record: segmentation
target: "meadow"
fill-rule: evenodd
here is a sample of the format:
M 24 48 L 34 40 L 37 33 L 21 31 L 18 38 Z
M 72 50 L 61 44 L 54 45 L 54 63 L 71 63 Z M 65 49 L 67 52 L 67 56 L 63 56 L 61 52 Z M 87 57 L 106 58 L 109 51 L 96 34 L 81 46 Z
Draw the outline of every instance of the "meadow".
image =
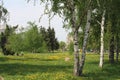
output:
M 105 57 L 105 61 L 104 65 L 102 69 L 98 67 L 99 61 L 99 54 L 87 54 L 86 57 L 86 62 L 84 67 L 83 74 L 81 77 L 77 77 L 73 76 L 73 55 L 71 55 L 67 53 L 49 53 L 37 54 L 39 53 L 34 54 L 30 53 L 27 53 L 22 56 L 5 56 L 1 54 L 0 55 L 0 77 L 1 75 L 4 79 L 5 80 L 120 80 L 120 63 L 116 63 L 112 65 L 108 63 L 108 56 L 106 53 Z M 65 61 L 65 58 L 68 57 L 71 59 L 69 61 Z

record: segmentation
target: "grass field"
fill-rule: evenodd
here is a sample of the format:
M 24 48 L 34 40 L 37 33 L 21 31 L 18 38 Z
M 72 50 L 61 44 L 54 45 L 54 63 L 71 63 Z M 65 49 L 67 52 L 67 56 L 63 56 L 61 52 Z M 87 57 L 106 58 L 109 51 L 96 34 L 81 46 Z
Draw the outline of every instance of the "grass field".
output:
M 120 63 L 116 63 L 112 65 L 108 63 L 108 57 L 109 56 L 105 55 L 105 64 L 103 68 L 104 69 L 102 69 L 98 67 L 99 59 L 99 55 L 97 54 L 87 54 L 86 57 L 86 61 L 82 77 L 77 77 L 73 76 L 73 55 L 70 55 L 66 53 L 51 53 L 47 54 L 47 53 L 45 54 L 24 54 L 24 56 L 6 56 L 0 55 L 0 76 L 1 76 L 6 80 L 120 80 Z M 70 59 L 70 60 L 66 62 L 65 59 L 65 57 L 69 57 Z

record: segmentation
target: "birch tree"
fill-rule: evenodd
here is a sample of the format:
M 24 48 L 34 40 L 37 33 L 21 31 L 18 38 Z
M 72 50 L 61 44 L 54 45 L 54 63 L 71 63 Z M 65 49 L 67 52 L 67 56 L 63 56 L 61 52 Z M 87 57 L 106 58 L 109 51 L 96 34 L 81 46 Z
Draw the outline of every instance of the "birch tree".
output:
M 86 46 L 88 35 L 90 24 L 91 12 L 92 11 L 88 10 L 91 5 L 92 1 L 93 0 L 85 0 L 87 1 L 81 0 L 83 1 L 77 0 L 41 0 L 42 2 L 49 3 L 49 2 L 51 3 L 51 7 L 50 11 L 54 12 L 54 13 L 59 15 L 62 16 L 63 16 L 64 22 L 65 23 L 67 23 L 70 29 L 71 27 L 73 34 L 74 50 L 74 75 L 76 76 L 80 76 L 82 74 L 82 70 L 84 65 L 85 59 L 85 54 Z M 82 56 L 80 60 L 79 57 L 79 51 L 78 36 L 78 31 L 81 26 L 82 26 L 84 19 L 85 18 L 87 13 L 88 13 L 86 28 L 84 43 Z
M 82 72 L 85 60 L 85 53 L 87 40 L 90 26 L 91 12 L 92 11 L 88 10 L 87 20 L 86 29 L 84 40 L 83 47 L 83 51 L 81 59 L 79 59 L 79 53 L 78 48 L 79 50 L 78 39 L 78 31 L 80 26 L 81 26 L 81 22 L 80 23 L 79 27 L 78 25 L 77 27 L 76 22 L 79 21 L 83 21 L 81 19 L 83 19 L 82 17 L 80 20 L 77 20 L 77 18 L 78 17 L 75 17 L 77 13 L 76 9 L 76 5 L 75 5 L 73 0 L 72 0 L 68 2 L 70 9 L 71 7 L 70 11 L 72 16 L 70 17 L 72 17 L 70 21 L 70 22 L 72 25 L 71 24 L 72 31 L 74 34 L 73 35 L 74 49 L 74 75 L 79 76 L 83 73 Z M 90 0 L 89 4 L 90 6 L 91 1 L 92 0 Z M 87 11 L 88 7 L 88 5 L 86 9 Z M 81 16 L 83 17 L 85 16 Z
M 102 67 L 103 67 L 104 55 L 104 30 L 105 18 L 106 10 L 104 10 L 103 13 L 101 22 L 100 26 L 101 24 L 101 41 L 100 54 L 100 61 L 99 66 Z
M 109 43 L 109 60 L 112 64 L 114 61 L 114 57 L 115 43 L 115 35 L 116 29 L 119 29 L 115 27 L 116 25 L 116 18 L 117 20 L 116 15 L 118 16 L 118 14 L 115 14 L 119 12 L 115 12 L 118 10 L 119 10 L 119 9 L 118 5 L 116 4 L 119 4 L 120 2 L 119 0 L 110 0 L 112 1 L 107 0 L 103 1 L 101 0 L 97 0 L 97 4 L 99 8 L 99 9 L 102 13 L 102 15 L 101 24 L 98 20 L 97 22 L 101 25 L 101 41 L 100 54 L 100 58 L 99 67 L 103 67 L 104 55 L 104 30 L 105 18 L 106 14 L 108 19 L 106 20 L 111 22 L 110 34 L 109 32 L 110 36 L 110 40 L 107 41 L 111 41 Z M 115 51 L 118 53 L 118 50 Z M 117 7 L 115 7 L 116 5 L 117 5 Z M 116 38 L 117 40 L 117 35 Z M 107 10 L 107 14 L 106 12 Z M 117 44 L 116 46 L 118 46 Z
M 87 20 L 85 30 L 84 40 L 83 43 L 82 54 L 81 58 L 80 65 L 79 73 L 82 74 L 83 68 L 85 62 L 86 50 L 87 42 L 90 28 L 91 14 L 91 10 L 89 9 L 87 13 Z
M 97 20 L 97 23 L 100 24 L 101 28 L 100 41 L 100 45 L 101 43 L 100 48 L 100 58 L 99 67 L 103 68 L 101 67 L 103 67 L 104 57 L 104 29 L 105 25 L 104 27 L 105 23 L 105 19 L 106 11 L 107 2 L 109 1 L 105 0 L 107 1 L 96 0 L 97 2 L 98 9 L 101 14 L 102 11 L 102 15 L 101 22 Z

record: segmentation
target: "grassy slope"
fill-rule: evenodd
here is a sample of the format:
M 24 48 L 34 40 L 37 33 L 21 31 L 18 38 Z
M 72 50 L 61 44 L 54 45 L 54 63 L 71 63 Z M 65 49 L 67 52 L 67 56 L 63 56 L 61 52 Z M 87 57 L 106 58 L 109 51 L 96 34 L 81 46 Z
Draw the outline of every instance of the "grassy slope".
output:
M 105 64 L 103 68 L 104 69 L 100 69 L 98 66 L 99 60 L 99 55 L 97 54 L 87 54 L 86 58 L 86 62 L 83 73 L 84 73 L 82 77 L 74 77 L 73 74 L 73 55 L 66 54 L 62 53 L 61 54 L 59 53 L 55 54 L 56 53 L 52 54 L 26 54 L 23 56 L 6 56 L 0 55 L 0 75 L 4 77 L 5 80 L 120 80 L 120 64 L 117 63 L 113 65 L 110 65 L 108 62 L 107 55 L 105 55 Z M 65 57 L 69 57 L 71 58 L 70 61 L 66 62 L 64 61 Z

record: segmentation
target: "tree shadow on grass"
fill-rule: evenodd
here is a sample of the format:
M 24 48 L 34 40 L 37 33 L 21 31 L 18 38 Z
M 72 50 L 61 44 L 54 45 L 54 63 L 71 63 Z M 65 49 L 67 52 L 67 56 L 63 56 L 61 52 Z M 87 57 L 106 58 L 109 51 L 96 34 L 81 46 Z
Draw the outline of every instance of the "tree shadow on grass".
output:
M 88 77 L 89 79 L 90 80 L 116 80 L 120 79 L 120 63 L 118 63 L 110 64 L 107 60 L 104 64 L 103 68 L 101 68 L 103 69 L 97 68 L 97 70 L 92 71 L 94 72 L 89 72 L 83 75 L 83 77 Z M 98 62 L 93 61 L 95 62 L 90 62 L 90 64 L 94 65 L 98 65 Z
M 58 65 L 46 65 L 48 64 L 44 65 L 34 65 L 26 64 L 14 63 L 12 64 L 0 64 L 0 74 L 15 75 L 27 75 L 27 74 L 40 72 L 41 73 L 46 72 L 51 73 L 49 72 L 54 72 L 52 73 L 62 71 L 67 72 L 67 68 L 70 68 L 68 69 L 72 68 L 72 66 Z
M 8 58 L 0 57 L 0 62 L 8 61 Z
M 50 73 L 53 72 L 51 73 L 63 71 L 66 72 L 70 71 L 67 69 L 72 69 L 73 67 L 74 66 L 68 65 L 57 64 L 53 64 L 55 62 L 52 62 L 52 64 L 49 63 L 47 64 L 47 61 L 51 61 L 56 61 L 56 59 L 47 59 L 33 58 L 21 58 L 23 57 L 16 58 L 2 57 L 0 57 L 0 74 L 15 75 L 26 75 L 32 73 L 38 73 L 36 72 L 43 73 L 48 73 L 46 72 Z M 40 64 L 39 62 L 38 64 L 34 63 L 36 64 L 32 63 L 33 62 L 35 61 L 46 61 L 46 62 L 43 62 L 46 64 Z M 21 62 L 25 61 L 29 62 L 32 61 L 31 63 L 30 65 L 29 63 L 27 64 Z M 12 63 L 7 62 L 9 61 Z

